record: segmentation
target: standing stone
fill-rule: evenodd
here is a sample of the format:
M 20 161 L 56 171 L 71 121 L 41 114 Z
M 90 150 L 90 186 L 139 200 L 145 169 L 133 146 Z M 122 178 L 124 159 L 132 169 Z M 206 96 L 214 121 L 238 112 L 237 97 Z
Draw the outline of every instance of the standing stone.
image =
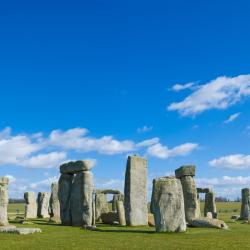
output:
M 129 156 L 127 162 L 126 172 L 125 177 L 125 187 L 124 192 L 125 208 L 126 224 L 130 226 L 148 225 L 148 221 L 147 198 L 147 160 L 143 158 L 136 156 Z
M 115 211 L 116 213 L 117 209 L 117 201 L 123 201 L 124 203 L 124 195 L 122 194 L 115 194 L 113 195 L 112 206 L 112 211 Z
M 96 225 L 96 221 L 95 206 L 95 201 L 93 198 L 92 203 L 92 226 L 95 226 Z
M 104 213 L 108 213 L 109 211 L 109 209 L 107 199 L 107 195 L 102 193 L 96 193 L 95 198 L 95 211 L 96 221 L 100 222 L 101 220 L 101 215 Z
M 70 202 L 71 207 L 71 211 L 72 225 L 75 226 L 91 226 L 92 224 L 92 204 L 93 198 L 92 200 L 93 186 L 93 176 L 92 172 L 88 171 L 82 171 L 84 172 L 77 173 L 74 178 L 72 186 Z
M 204 212 L 204 216 L 206 217 L 208 212 L 211 212 L 213 218 L 217 218 L 217 213 L 215 201 L 215 197 L 214 192 L 210 191 L 205 194 L 205 201 Z
M 50 211 L 50 220 L 54 222 L 59 223 L 61 222 L 60 217 L 60 205 L 58 195 L 58 183 L 56 182 L 57 183 L 52 183 L 51 188 L 51 194 L 49 203 Z
M 242 196 L 241 211 L 240 218 L 243 220 L 249 220 L 250 214 L 250 190 L 249 188 L 246 188 L 242 189 Z
M 174 177 L 164 177 L 162 178 L 154 179 L 153 183 L 153 187 L 151 203 L 151 211 L 154 215 L 155 225 L 157 232 L 182 232 L 186 231 L 185 211 L 184 206 L 184 201 L 182 187 L 180 180 Z
M 70 202 L 71 193 L 73 177 L 75 177 L 71 174 L 61 174 L 59 181 L 58 192 L 58 196 L 60 204 L 60 215 L 61 221 L 63 225 L 72 225 L 71 219 Z
M 8 225 L 8 217 L 7 213 L 8 201 L 8 187 L 9 179 L 6 177 L 0 177 L 0 226 L 4 226 Z
M 200 212 L 199 203 L 196 186 L 193 176 L 195 176 L 195 166 L 182 166 L 175 171 L 176 178 L 179 178 L 181 181 L 183 192 L 185 208 L 185 212 L 186 220 L 189 224 L 194 218 L 199 218 L 200 216 Z
M 50 194 L 47 192 L 39 192 L 38 195 L 38 201 L 37 199 L 38 205 L 37 216 L 40 218 L 47 218 L 51 217 L 49 215 L 49 204 Z
M 119 218 L 119 224 L 122 226 L 126 226 L 126 222 L 125 213 L 124 205 L 123 201 L 119 200 L 117 200 L 117 211 Z
M 37 206 L 36 197 L 34 192 L 25 192 L 24 195 L 25 203 L 26 201 L 25 208 L 25 219 L 33 219 L 37 217 Z

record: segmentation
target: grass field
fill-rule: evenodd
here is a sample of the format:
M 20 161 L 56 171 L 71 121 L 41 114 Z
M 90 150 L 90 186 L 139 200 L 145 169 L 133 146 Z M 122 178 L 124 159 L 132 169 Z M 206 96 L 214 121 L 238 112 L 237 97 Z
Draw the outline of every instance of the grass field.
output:
M 229 203 L 217 203 L 217 208 L 220 213 L 219 217 L 227 222 L 230 228 L 229 230 L 206 229 L 188 228 L 187 232 L 178 234 L 172 233 L 162 233 L 158 234 L 154 232 L 154 228 L 146 227 L 115 227 L 99 225 L 100 232 L 90 231 L 86 231 L 80 228 L 68 227 L 57 225 L 51 225 L 45 220 L 33 220 L 34 225 L 29 225 L 15 224 L 20 227 L 24 226 L 41 228 L 43 232 L 41 234 L 27 235 L 26 236 L 5 234 L 0 234 L 0 249 L 23 250 L 36 249 L 34 250 L 45 249 L 68 249 L 72 250 L 77 249 L 88 249 L 92 250 L 97 249 L 168 249 L 206 249 L 235 249 L 239 250 L 244 249 L 250 249 L 250 225 L 239 222 L 234 222 L 230 219 L 231 215 L 240 213 L 240 203 L 231 202 Z M 9 211 L 12 217 L 17 208 L 22 214 L 24 206 L 21 204 L 10 204 Z

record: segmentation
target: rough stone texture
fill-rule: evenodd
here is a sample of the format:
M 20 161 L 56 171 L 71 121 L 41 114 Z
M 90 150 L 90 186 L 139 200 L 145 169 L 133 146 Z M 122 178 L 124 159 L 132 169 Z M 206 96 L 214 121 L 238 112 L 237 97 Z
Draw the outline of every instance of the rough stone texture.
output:
M 212 190 L 208 188 L 197 188 L 197 192 L 200 193 L 205 193 L 212 192 Z
M 245 220 L 249 220 L 250 214 L 250 190 L 249 188 L 245 188 L 241 190 L 242 196 L 241 210 L 240 219 Z
M 93 198 L 92 203 L 92 226 L 95 226 L 96 225 L 96 221 L 95 208 L 95 201 Z
M 58 183 L 56 182 L 57 183 L 52 183 L 51 188 L 51 194 L 49 203 L 50 221 L 57 222 L 55 223 L 59 223 L 61 222 L 60 217 L 60 204 L 58 196 Z
M 240 219 L 240 215 L 232 215 L 231 218 L 233 220 L 239 220 Z
M 8 225 L 8 217 L 7 212 L 8 202 L 8 187 L 9 179 L 6 177 L 0 177 L 0 226 L 4 226 Z
M 213 218 L 213 214 L 211 212 L 207 212 L 206 217 L 212 219 Z
M 61 174 L 75 174 L 83 171 L 87 171 L 90 170 L 93 166 L 93 162 L 89 160 L 85 160 L 81 161 L 70 162 L 63 164 L 60 166 L 60 170 Z
M 73 175 L 66 174 L 62 174 L 60 177 L 59 181 L 58 192 L 58 196 L 60 204 L 60 215 L 61 221 L 63 225 L 70 225 L 72 224 L 71 220 L 70 203 L 71 190 L 72 188 Z
M 204 215 L 205 216 L 207 216 L 207 213 L 210 212 L 212 213 L 212 217 L 215 218 L 217 217 L 217 213 L 215 201 L 215 196 L 213 192 L 208 192 L 207 194 L 206 192 L 205 198 Z
M 47 192 L 39 192 L 38 195 L 38 200 L 37 198 L 38 204 L 37 216 L 40 218 L 47 218 L 51 217 L 49 215 L 49 204 L 50 194 Z
M 25 192 L 24 195 L 25 203 L 26 201 L 25 208 L 25 219 L 33 219 L 37 217 L 37 207 L 36 196 L 34 192 Z
M 125 207 L 126 225 L 132 226 L 147 225 L 148 223 L 147 197 L 147 160 L 136 156 L 129 156 L 127 162 L 125 181 L 124 197 L 125 203 L 124 202 Z
M 92 225 L 92 205 L 93 197 L 92 199 L 93 187 L 93 174 L 89 171 L 85 171 L 75 175 L 72 186 L 70 202 L 71 210 L 72 225 L 75 226 L 81 226 L 85 225 L 90 226 Z
M 107 213 L 109 212 L 109 208 L 107 200 L 107 195 L 103 193 L 96 193 L 95 198 L 95 211 L 96 221 L 101 222 L 101 214 L 103 213 Z
M 119 219 L 119 222 L 121 226 L 126 226 L 126 220 L 125 215 L 124 202 L 120 200 L 117 200 L 117 211 Z
M 7 233 L 23 235 L 31 234 L 36 233 L 40 233 L 42 232 L 40 228 L 19 228 L 8 226 L 4 227 L 0 227 L 0 232 L 3 233 Z
M 155 227 L 155 225 L 154 214 L 150 213 L 148 215 L 148 225 L 151 227 Z
M 182 232 L 186 231 L 186 226 L 184 205 L 184 201 L 182 188 L 180 180 L 174 177 L 164 177 L 162 178 L 154 179 L 153 183 L 153 187 L 151 203 L 151 211 L 154 215 L 156 231 L 159 232 Z
M 196 218 L 198 219 L 194 219 L 188 223 L 193 227 L 208 228 L 213 228 L 224 229 L 228 229 L 228 227 L 226 223 L 224 221 L 216 219 L 206 218 L 199 218 L 201 219 Z
M 100 189 L 93 191 L 97 194 L 112 194 L 117 195 L 115 194 L 120 194 L 122 193 L 118 190 L 108 189 Z
M 107 212 L 109 213 L 104 213 L 101 215 L 101 219 L 104 224 L 114 224 L 116 222 L 120 223 L 119 222 L 119 218 L 118 213 L 114 212 Z
M 112 206 L 112 211 L 115 211 L 116 213 L 117 209 L 117 201 L 123 201 L 124 203 L 124 195 L 122 194 L 115 194 L 113 195 Z
M 193 176 L 191 177 L 195 176 L 195 166 L 193 165 L 184 165 L 186 166 L 181 166 L 181 167 L 175 170 L 175 174 L 176 178 L 179 178 L 187 176 Z
M 192 219 L 201 217 L 200 216 L 200 206 L 195 182 L 193 178 L 195 174 L 195 166 L 183 166 L 181 167 L 175 171 L 177 179 L 178 178 L 180 178 L 182 186 L 184 198 L 185 209 L 185 213 L 186 221 L 189 223 Z

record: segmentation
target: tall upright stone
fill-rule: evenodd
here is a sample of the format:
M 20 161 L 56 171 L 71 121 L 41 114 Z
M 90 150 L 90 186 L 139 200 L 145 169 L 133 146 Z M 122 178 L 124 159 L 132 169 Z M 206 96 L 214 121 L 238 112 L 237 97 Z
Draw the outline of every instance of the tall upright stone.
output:
M 248 188 L 244 188 L 243 190 L 242 188 L 241 194 L 242 192 L 242 197 L 241 210 L 240 219 L 245 220 L 250 220 L 250 189 Z
M 109 212 L 109 208 L 107 200 L 107 195 L 102 193 L 96 193 L 95 196 L 95 211 L 96 221 L 99 222 L 101 221 L 101 216 L 103 213 L 107 213 Z
M 217 218 L 217 212 L 215 200 L 215 196 L 214 192 L 210 191 L 205 194 L 205 199 L 204 214 L 205 218 L 209 212 L 212 214 L 212 218 Z
M 47 218 L 51 217 L 49 215 L 49 204 L 50 194 L 47 192 L 40 192 L 38 193 L 38 197 L 37 201 L 38 205 L 37 216 L 40 218 Z
M 25 219 L 33 219 L 37 217 L 37 205 L 36 196 L 34 192 L 25 192 L 24 195 L 24 199 L 26 204 L 25 205 Z
M 72 174 L 61 174 L 58 184 L 58 195 L 60 206 L 60 215 L 61 223 L 64 225 L 72 225 L 71 214 L 70 202 L 71 196 L 72 183 L 74 175 Z
M 190 165 L 192 166 L 183 166 L 175 170 L 175 174 L 177 179 L 178 177 L 181 181 L 183 192 L 185 208 L 185 214 L 186 220 L 189 224 L 194 218 L 199 218 L 200 216 L 200 212 L 199 203 L 196 186 L 195 182 L 193 177 L 195 176 L 195 166 Z
M 70 203 L 71 207 L 71 211 L 72 225 L 75 226 L 80 226 L 84 225 L 91 226 L 92 224 L 92 204 L 93 182 L 93 174 L 89 171 L 82 171 L 84 172 L 77 173 L 74 178 L 72 186 Z
M 122 194 L 115 194 L 113 195 L 112 204 L 112 211 L 115 211 L 116 213 L 117 209 L 117 201 L 122 201 L 124 204 L 124 195 Z
M 121 200 L 117 200 L 117 211 L 119 219 L 119 224 L 122 226 L 126 226 L 126 219 L 125 215 L 124 202 Z
M 60 204 L 58 196 L 58 184 L 57 182 L 53 182 L 51 186 L 51 194 L 49 204 L 49 208 L 50 220 L 54 222 L 59 223 L 61 222 L 60 217 Z
M 8 225 L 8 218 L 7 211 L 9 199 L 8 198 L 8 189 L 9 179 L 6 177 L 0 177 L 0 226 L 4 226 Z
M 182 187 L 180 180 L 174 177 L 164 177 L 162 178 L 154 179 L 153 183 L 153 187 L 151 203 L 151 211 L 154 215 L 155 225 L 157 232 L 182 232 L 186 231 L 186 223 L 185 216 L 184 201 Z
M 147 160 L 143 158 L 136 156 L 129 156 L 127 162 L 126 172 L 125 176 L 124 203 L 125 207 L 126 225 L 132 226 L 147 225 L 148 223 L 147 197 Z

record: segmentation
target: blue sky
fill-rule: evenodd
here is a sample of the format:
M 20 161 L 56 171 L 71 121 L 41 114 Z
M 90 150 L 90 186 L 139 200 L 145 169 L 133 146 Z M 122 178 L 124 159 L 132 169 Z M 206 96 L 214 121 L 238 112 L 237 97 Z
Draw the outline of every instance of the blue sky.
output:
M 50 183 L 58 178 L 60 163 L 72 159 L 93 159 L 96 165 L 93 169 L 96 187 L 110 187 L 122 189 L 127 155 L 133 153 L 147 157 L 149 162 L 149 192 L 152 178 L 170 174 L 182 164 L 195 164 L 197 168 L 197 185 L 213 187 L 217 194 L 233 198 L 239 196 L 241 188 L 250 186 L 250 108 L 250 52 L 249 48 L 250 40 L 250 5 L 249 1 L 176 1 L 59 1 L 10 1 L 1 4 L 0 15 L 0 87 L 0 175 L 7 175 L 11 177 L 10 196 L 21 197 L 26 190 L 49 190 Z

